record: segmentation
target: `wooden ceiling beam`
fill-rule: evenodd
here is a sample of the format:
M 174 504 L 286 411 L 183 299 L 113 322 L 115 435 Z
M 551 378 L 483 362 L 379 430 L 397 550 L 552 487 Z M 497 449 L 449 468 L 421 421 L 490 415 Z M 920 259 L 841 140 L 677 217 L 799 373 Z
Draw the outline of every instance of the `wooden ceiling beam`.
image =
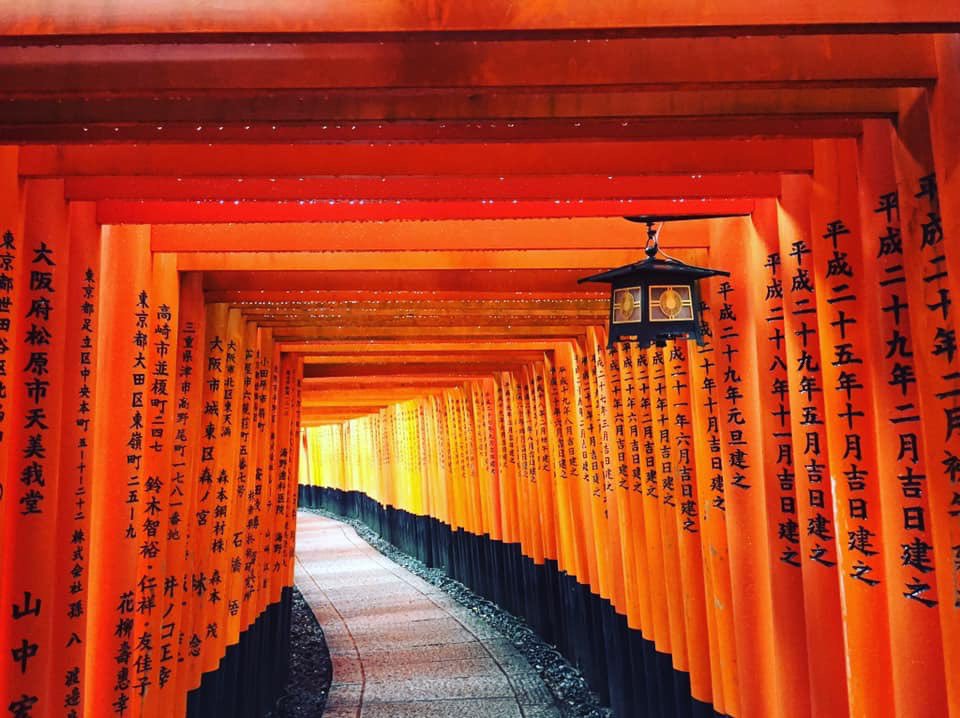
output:
M 616 218 L 579 218 L 563 220 L 494 220 L 488 221 L 452 220 L 385 223 L 294 223 L 281 225 L 260 223 L 156 225 L 151 230 L 152 251 L 187 253 L 201 252 L 326 251 L 398 251 L 467 250 L 628 249 L 639 251 L 645 240 L 645 226 Z M 666 251 L 701 248 L 707 245 L 707 227 L 704 221 L 675 222 L 661 232 L 661 245 Z
M 503 326 L 450 325 L 435 331 L 428 329 L 413 327 L 382 327 L 376 328 L 348 326 L 336 327 L 320 327 L 308 325 L 278 327 L 274 332 L 274 337 L 278 344 L 301 340 L 372 340 L 407 339 L 413 338 L 431 340 L 457 337 L 510 339 L 515 338 L 548 338 L 559 341 L 585 336 L 588 328 L 578 325 L 546 324 L 519 327 Z
M 861 122 L 857 118 L 837 117 L 752 117 L 633 119 L 538 121 L 487 123 L 368 123 L 330 124 L 324 121 L 279 123 L 274 119 L 237 121 L 235 114 L 225 119 L 215 119 L 207 134 L 213 133 L 217 143 L 370 142 L 384 145 L 393 142 L 451 141 L 476 143 L 557 140 L 597 141 L 616 140 L 750 138 L 806 138 L 811 139 L 856 137 L 861 134 Z M 162 116 L 131 122 L 108 121 L 93 123 L 85 120 L 55 123 L 37 117 L 28 122 L 14 123 L 0 121 L 0 142 L 11 144 L 37 143 L 146 142 L 208 142 L 198 121 L 172 122 Z
M 281 351 L 305 355 L 305 362 L 312 361 L 311 357 L 392 353 L 399 354 L 410 352 L 426 352 L 464 354 L 462 353 L 509 351 L 554 351 L 564 343 L 550 340 L 522 340 L 518 339 L 504 340 L 473 341 L 466 340 L 430 341 L 380 341 L 358 342 L 345 341 L 329 342 L 283 342 L 278 345 Z
M 178 268 L 182 271 L 362 271 L 401 270 L 405 271 L 462 270 L 575 270 L 596 267 L 611 268 L 637 261 L 642 258 L 637 249 L 593 250 L 447 250 L 388 252 L 366 251 L 340 252 L 192 252 L 178 255 Z
M 624 90 L 762 85 L 770 87 L 804 84 L 819 86 L 917 86 L 931 83 L 936 78 L 936 64 L 930 35 L 793 35 L 780 37 L 754 36 L 696 38 L 618 38 L 597 42 L 572 43 L 568 40 L 426 40 L 411 36 L 393 40 L 308 43 L 195 43 L 89 44 L 0 46 L 0 96 L 56 94 L 109 95 L 169 91 L 271 89 L 369 90 L 414 89 L 503 89 L 514 92 L 563 87 L 584 89 L 610 87 Z
M 609 307 L 605 304 L 579 310 L 565 310 L 532 304 L 526 309 L 514 309 L 506 310 L 475 308 L 468 310 L 457 305 L 438 307 L 428 304 L 401 309 L 384 308 L 371 301 L 367 306 L 359 305 L 329 308 L 322 311 L 297 311 L 285 306 L 274 308 L 265 307 L 255 311 L 243 311 L 244 318 L 264 324 L 269 322 L 306 323 L 322 325 L 356 324 L 366 326 L 377 325 L 390 326 L 421 322 L 424 326 L 455 320 L 479 324 L 528 323 L 540 322 L 547 319 L 571 323 L 590 322 L 606 315 Z
M 415 376 L 422 373 L 429 374 L 436 374 L 439 365 L 435 363 L 420 364 L 412 363 L 386 363 L 381 365 L 369 366 L 347 365 L 308 365 L 304 367 L 304 377 L 358 377 L 370 375 L 381 375 L 386 373 L 397 376 Z M 487 374 L 492 375 L 499 372 L 514 370 L 524 365 L 523 363 L 512 366 L 501 361 L 491 362 L 475 362 L 470 361 L 448 364 L 452 369 L 461 366 L 473 374 Z
M 343 405 L 358 405 L 362 402 L 372 400 L 400 400 L 426 394 L 437 394 L 442 392 L 448 387 L 422 385 L 424 386 L 400 387 L 395 386 L 387 387 L 365 387 L 353 389 L 319 388 L 304 388 L 303 395 L 305 400 L 304 405 L 321 406 L 323 401 L 326 405 L 335 405 L 336 401 Z
M 589 303 L 606 300 L 609 293 L 602 290 L 587 294 L 580 292 L 551 292 L 547 294 L 525 291 L 480 292 L 467 289 L 456 291 L 385 291 L 351 290 L 332 291 L 322 290 L 288 290 L 229 289 L 205 291 L 206 302 L 225 302 L 242 309 L 248 306 L 294 304 L 302 302 L 345 302 L 350 303 L 376 301 L 444 302 L 455 301 L 465 302 L 486 301 L 498 301 L 506 303 L 529 302 L 552 302 Z
M 402 388 L 433 387 L 455 387 L 469 381 L 478 381 L 489 379 L 489 375 L 462 373 L 445 373 L 434 375 L 425 374 L 412 376 L 372 375 L 354 378 L 347 380 L 341 377 L 308 377 L 303 380 L 303 386 L 305 390 L 312 388 L 333 388 L 354 389 L 387 386 Z
M 600 271 L 609 267 L 596 266 L 585 272 L 580 270 L 532 270 L 508 269 L 412 271 L 403 269 L 384 271 L 269 271 L 252 269 L 248 271 L 211 271 L 204 274 L 204 285 L 209 297 L 225 291 L 242 291 L 248 296 L 269 295 L 280 290 L 295 296 L 301 291 L 336 291 L 369 292 L 372 299 L 377 292 L 389 291 L 422 292 L 460 292 L 469 291 L 479 298 L 489 293 L 497 294 L 524 292 L 547 296 L 608 296 L 606 289 L 590 283 L 578 284 L 577 279 L 593 271 Z
M 301 414 L 301 427 L 339 426 L 351 420 L 373 415 L 379 413 L 379 409 L 367 407 L 351 411 L 335 410 L 331 412 L 315 413 L 311 410 L 303 410 Z
M 359 366 L 391 363 L 396 364 L 433 364 L 446 366 L 459 364 L 463 359 L 464 353 L 458 354 L 454 352 L 441 353 L 412 352 L 408 351 L 394 354 L 364 352 L 352 354 L 312 355 L 304 356 L 304 365 L 354 365 Z M 512 350 L 484 351 L 482 358 L 484 362 L 502 362 L 506 364 L 523 364 L 541 361 L 544 356 L 544 351 Z
M 335 407 L 303 407 L 301 411 L 304 418 L 316 420 L 342 421 L 361 416 L 376 413 L 382 408 L 386 408 L 386 404 L 379 406 L 363 406 L 351 407 L 347 406 Z
M 701 140 L 598 142 L 532 142 L 485 144 L 459 143 L 370 145 L 366 144 L 315 145 L 177 144 L 62 146 L 40 145 L 24 147 L 20 152 L 20 173 L 23 178 L 118 175 L 182 177 L 201 176 L 235 177 L 255 176 L 268 177 L 326 175 L 436 175 L 492 176 L 573 174 L 642 175 L 678 174 L 810 172 L 812 165 L 811 141 L 799 139 L 757 139 L 753 140 Z
M 327 408 L 342 412 L 345 408 L 353 409 L 367 407 L 381 409 L 394 404 L 415 399 L 423 396 L 436 394 L 440 391 L 425 389 L 419 391 L 400 394 L 396 394 L 392 392 L 384 392 L 382 396 L 372 396 L 368 398 L 357 398 L 348 394 L 342 400 L 334 397 L 328 398 L 314 398 L 307 396 L 303 396 L 302 405 L 304 409 Z
M 546 319 L 545 317 L 526 319 L 518 317 L 459 317 L 452 315 L 448 317 L 412 317 L 403 321 L 374 318 L 366 320 L 350 317 L 334 320 L 315 319 L 303 316 L 258 318 L 256 323 L 261 327 L 274 329 L 279 332 L 288 326 L 298 326 L 307 323 L 318 328 L 351 326 L 357 328 L 366 329 L 373 335 L 382 330 L 397 327 L 418 327 L 425 332 L 433 331 L 442 332 L 445 327 L 458 326 L 469 321 L 474 328 L 491 327 L 509 327 L 513 330 L 519 331 L 527 327 L 535 326 Z M 594 315 L 582 317 L 553 317 L 554 321 L 562 321 L 571 326 L 579 326 L 585 328 L 598 325 L 606 320 L 607 312 L 599 312 Z
M 138 200 L 193 201 L 197 200 L 252 201 L 313 200 L 494 200 L 498 201 L 553 200 L 684 199 L 735 199 L 776 197 L 780 192 L 779 175 L 767 173 L 735 173 L 731 174 L 649 176 L 568 175 L 492 176 L 398 176 L 274 178 L 250 177 L 196 177 L 188 178 L 131 176 L 71 177 L 65 181 L 65 196 L 74 201 Z
M 102 224 L 126 224 L 241 223 L 335 222 L 356 221 L 379 222 L 395 220 L 426 220 L 600 217 L 621 217 L 625 214 L 696 216 L 741 215 L 750 214 L 754 207 L 753 200 L 731 199 L 658 199 L 652 200 L 627 198 L 616 200 L 520 200 L 498 201 L 482 199 L 463 201 L 377 200 L 311 200 L 268 202 L 228 201 L 176 202 L 152 201 L 105 200 L 98 203 L 97 220 Z
M 510 0 L 479 0 L 437 4 L 434 0 L 372 0 L 362 3 L 316 3 L 305 6 L 300 0 L 275 0 L 267 6 L 257 0 L 186 4 L 180 0 L 153 0 L 149 3 L 117 3 L 94 0 L 66 5 L 60 0 L 24 0 L 4 4 L 0 12 L 0 35 L 48 37 L 88 35 L 157 36 L 172 34 L 197 38 L 228 35 L 276 34 L 280 38 L 307 33 L 321 33 L 327 37 L 365 33 L 388 36 L 401 33 L 427 33 L 438 38 L 457 32 L 470 36 L 497 33 L 509 37 L 543 33 L 563 35 L 580 33 L 649 36 L 824 32 L 853 29 L 877 32 L 899 32 L 932 27 L 946 33 L 960 28 L 960 6 L 935 0 L 914 0 L 909 3 L 812 3 L 801 0 L 787 0 L 759 8 L 749 0 L 704 3 L 700 0 L 655 0 L 640 4 L 631 0 L 614 0 L 572 4 L 555 0 L 532 0 L 520 8 Z
M 366 302 L 332 305 L 316 309 L 292 307 L 286 304 L 273 307 L 241 308 L 244 316 L 251 320 L 261 317 L 288 316 L 292 318 L 301 317 L 308 321 L 319 320 L 350 320 L 367 317 L 372 323 L 377 321 L 394 322 L 409 317 L 415 320 L 437 318 L 461 317 L 466 321 L 472 322 L 478 318 L 497 318 L 506 321 L 527 317 L 537 322 L 545 318 L 574 321 L 604 314 L 608 309 L 608 300 L 604 299 L 577 307 L 554 306 L 552 302 L 526 302 L 506 307 L 498 305 L 502 303 L 450 302 L 440 304 L 428 302 L 410 303 L 403 306 L 387 306 L 376 300 Z
M 573 88 L 527 89 L 521 92 L 474 88 L 464 90 L 445 88 L 441 93 L 394 87 L 388 92 L 312 90 L 224 90 L 213 88 L 195 92 L 149 93 L 102 96 L 34 95 L 6 100 L 1 122 L 7 125 L 56 125 L 88 127 L 88 132 L 108 125 L 114 142 L 121 133 L 150 121 L 154 140 L 164 140 L 167 128 L 187 127 L 193 142 L 219 141 L 225 133 L 234 141 L 241 130 L 261 140 L 301 127 L 312 126 L 315 140 L 347 141 L 404 136 L 416 132 L 442 141 L 462 137 L 517 138 L 545 127 L 575 133 L 576 138 L 591 138 L 598 128 L 612 123 L 628 133 L 643 129 L 645 121 L 672 120 L 680 125 L 697 120 L 739 121 L 764 118 L 799 122 L 817 119 L 896 117 L 898 106 L 898 87 L 818 87 L 790 85 L 785 87 L 740 87 L 652 90 L 592 87 L 587 91 Z

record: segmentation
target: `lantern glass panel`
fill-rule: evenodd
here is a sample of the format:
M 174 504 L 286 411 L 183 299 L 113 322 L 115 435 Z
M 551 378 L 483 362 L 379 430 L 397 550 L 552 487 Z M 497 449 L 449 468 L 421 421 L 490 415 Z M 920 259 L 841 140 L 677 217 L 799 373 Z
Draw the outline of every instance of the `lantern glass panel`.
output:
M 650 285 L 649 290 L 649 319 L 653 322 L 672 322 L 693 320 L 694 316 L 692 285 L 684 284 L 673 284 L 669 285 Z
M 635 287 L 627 287 L 614 290 L 613 297 L 613 305 L 612 320 L 614 324 L 618 324 L 638 322 L 642 320 L 642 287 L 637 286 Z

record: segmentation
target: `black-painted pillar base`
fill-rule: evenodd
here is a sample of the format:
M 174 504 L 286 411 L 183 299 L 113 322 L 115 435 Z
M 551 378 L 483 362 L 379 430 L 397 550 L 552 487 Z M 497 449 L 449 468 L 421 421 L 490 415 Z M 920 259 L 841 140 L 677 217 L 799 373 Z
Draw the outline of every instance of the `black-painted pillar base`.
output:
M 217 668 L 203 674 L 200 686 L 188 693 L 187 718 L 261 718 L 274 708 L 286 685 L 289 671 L 290 643 L 290 621 L 292 602 L 292 587 L 282 589 L 281 600 L 268 606 L 248 628 L 241 633 L 238 643 L 228 647 Z

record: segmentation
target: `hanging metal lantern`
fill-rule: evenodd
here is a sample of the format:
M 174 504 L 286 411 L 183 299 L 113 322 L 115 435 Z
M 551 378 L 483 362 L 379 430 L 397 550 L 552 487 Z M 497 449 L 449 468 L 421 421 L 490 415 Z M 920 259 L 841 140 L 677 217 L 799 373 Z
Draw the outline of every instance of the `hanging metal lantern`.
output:
M 589 282 L 611 283 L 609 331 L 609 348 L 617 342 L 634 341 L 644 348 L 654 344 L 662 347 L 668 339 L 691 338 L 702 344 L 701 305 L 699 280 L 713 276 L 729 276 L 729 272 L 689 265 L 660 252 L 658 238 L 663 226 L 663 219 L 658 229 L 654 229 L 655 218 L 626 218 L 632 221 L 645 221 L 647 225 L 646 259 L 638 262 L 580 279 L 578 283 Z

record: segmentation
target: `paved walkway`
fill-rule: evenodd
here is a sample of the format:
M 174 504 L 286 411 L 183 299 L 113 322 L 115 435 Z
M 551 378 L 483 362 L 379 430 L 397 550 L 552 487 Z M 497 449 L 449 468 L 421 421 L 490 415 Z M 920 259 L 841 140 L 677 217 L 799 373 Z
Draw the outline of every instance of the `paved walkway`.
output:
M 324 629 L 333 664 L 333 682 L 323 718 L 559 718 L 551 696 L 536 673 L 508 641 L 443 592 L 383 556 L 365 543 L 349 525 L 301 511 L 298 516 L 296 583 Z

